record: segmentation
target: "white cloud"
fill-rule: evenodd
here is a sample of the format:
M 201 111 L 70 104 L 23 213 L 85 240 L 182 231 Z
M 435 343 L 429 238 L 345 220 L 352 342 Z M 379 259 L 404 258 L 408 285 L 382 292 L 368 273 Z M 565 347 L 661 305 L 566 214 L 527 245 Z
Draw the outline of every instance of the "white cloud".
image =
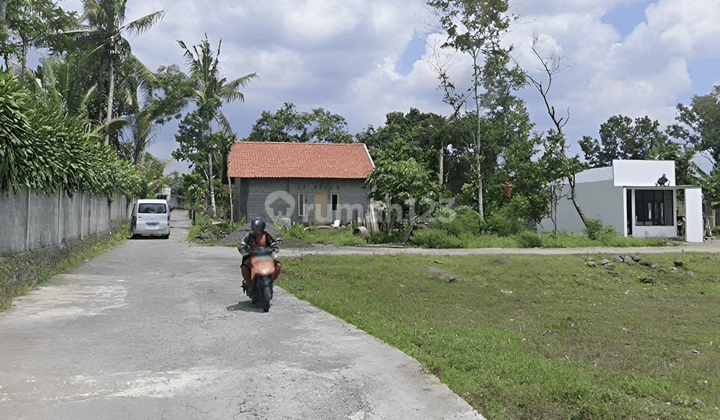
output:
M 716 41 L 720 36 L 720 1 L 714 0 L 704 1 L 662 0 L 657 4 L 650 5 L 647 10 L 648 23 L 638 28 L 637 32 L 648 37 L 653 37 L 664 47 L 669 49 L 670 53 L 685 55 L 689 60 L 701 55 L 712 55 L 716 57 L 720 56 L 720 46 Z
M 428 64 L 432 51 L 426 50 L 405 76 L 397 71 L 397 63 L 414 36 L 425 37 L 428 45 L 435 45 L 441 36 L 431 33 L 432 14 L 420 0 L 257 0 L 250 2 L 215 0 L 209 3 L 195 0 L 129 0 L 127 17 L 132 20 L 158 10 L 166 10 L 165 19 L 143 34 L 129 38 L 135 54 L 152 69 L 171 64 L 185 65 L 177 39 L 183 39 L 188 46 L 196 44 L 207 34 L 213 49 L 222 37 L 221 72 L 230 79 L 257 71 L 260 78 L 245 88 L 245 103 L 227 105 L 225 111 L 240 136 L 246 135 L 263 110 L 275 111 L 285 102 L 294 102 L 301 110 L 322 107 L 346 117 L 352 132 L 382 124 L 388 111 L 408 111 L 411 107 L 447 115 L 450 110 L 437 90 L 437 77 Z M 535 76 L 543 76 L 529 47 L 535 34 L 543 41 L 538 47 L 544 57 L 557 52 L 566 68 L 555 78 L 549 97 L 559 114 L 569 107 L 571 118 L 566 130 L 572 143 L 585 135 L 597 136 L 599 125 L 613 115 L 622 114 L 634 118 L 647 115 L 665 125 L 672 122 L 678 97 L 687 96 L 693 86 L 686 64 L 702 58 L 720 58 L 720 0 L 661 0 L 646 9 L 646 20 L 624 39 L 612 25 L 602 23 L 602 17 L 616 6 L 636 0 L 514 0 L 511 10 L 521 16 L 505 39 L 515 46 L 515 57 Z M 538 93 L 526 88 L 519 95 L 527 100 L 531 117 L 542 131 L 551 125 Z M 468 58 L 456 53 L 450 73 L 460 86 L 469 80 Z M 164 129 L 156 142 L 167 144 L 175 133 Z M 60 5 L 80 9 L 81 0 L 66 0 Z
M 539 46 L 545 57 L 554 52 L 562 55 L 564 64 L 569 66 L 554 78 L 551 99 L 558 112 L 569 108 L 571 117 L 566 130 L 571 141 L 576 141 L 583 135 L 597 136 L 599 125 L 613 115 L 622 114 L 634 118 L 647 115 L 665 125 L 673 122 L 677 98 L 688 93 L 692 87 L 686 64 L 689 60 L 700 57 L 718 57 L 720 48 L 714 40 L 720 38 L 720 28 L 716 24 L 720 19 L 720 2 L 715 0 L 691 2 L 680 0 L 662 0 L 656 5 L 652 4 L 646 9 L 647 22 L 640 23 L 624 41 L 612 26 L 601 22 L 602 16 L 619 1 L 593 1 L 573 6 L 569 1 L 551 1 L 550 7 L 526 6 L 533 13 L 523 17 L 510 36 L 524 67 L 540 77 L 537 60 L 528 48 L 533 34 L 539 34 L 543 42 Z M 548 128 L 550 120 L 537 92 L 527 89 L 522 96 L 528 100 L 532 118 L 541 129 Z

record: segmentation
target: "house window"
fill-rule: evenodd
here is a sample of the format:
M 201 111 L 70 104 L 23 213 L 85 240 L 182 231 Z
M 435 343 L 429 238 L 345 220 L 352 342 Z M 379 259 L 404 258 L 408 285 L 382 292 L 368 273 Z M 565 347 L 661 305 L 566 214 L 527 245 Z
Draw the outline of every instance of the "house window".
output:
M 637 226 L 673 226 L 674 222 L 673 218 L 674 214 L 673 209 L 673 192 L 668 190 L 635 190 L 635 213 Z
M 305 215 L 305 194 L 303 193 L 299 193 L 298 196 L 298 200 L 297 204 L 298 210 L 298 216 L 300 217 L 304 217 Z
M 336 211 L 339 209 L 339 194 L 331 194 L 331 211 L 335 212 Z

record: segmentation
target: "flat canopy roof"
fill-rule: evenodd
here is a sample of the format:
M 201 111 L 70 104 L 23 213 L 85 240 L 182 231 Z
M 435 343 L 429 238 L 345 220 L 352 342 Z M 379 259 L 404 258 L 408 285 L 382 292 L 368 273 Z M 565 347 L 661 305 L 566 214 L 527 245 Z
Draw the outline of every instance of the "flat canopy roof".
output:
M 701 189 L 702 187 L 690 185 L 665 186 L 634 186 L 624 185 L 623 188 L 628 189 L 656 190 L 660 189 L 669 190 L 675 190 L 696 189 Z

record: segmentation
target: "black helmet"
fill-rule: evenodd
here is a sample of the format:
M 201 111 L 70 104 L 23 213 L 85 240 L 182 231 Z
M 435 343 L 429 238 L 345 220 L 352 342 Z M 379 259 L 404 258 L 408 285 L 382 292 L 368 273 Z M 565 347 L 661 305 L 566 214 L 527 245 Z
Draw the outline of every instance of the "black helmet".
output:
M 257 217 L 252 221 L 251 226 L 251 231 L 254 235 L 258 235 L 262 233 L 265 229 L 266 225 L 263 218 L 261 217 Z

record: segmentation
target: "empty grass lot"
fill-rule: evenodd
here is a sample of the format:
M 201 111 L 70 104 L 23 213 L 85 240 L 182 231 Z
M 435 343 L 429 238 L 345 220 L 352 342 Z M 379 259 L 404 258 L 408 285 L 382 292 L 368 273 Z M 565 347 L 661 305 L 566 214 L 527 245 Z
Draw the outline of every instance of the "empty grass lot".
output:
M 720 419 L 720 256 L 688 253 L 643 256 L 648 262 L 659 264 L 659 268 L 615 263 L 614 269 L 587 266 L 588 259 L 612 259 L 612 255 L 578 256 L 531 256 L 523 255 L 447 257 L 409 256 L 308 256 L 283 260 L 284 270 L 277 283 L 286 290 L 339 317 L 412 356 L 489 419 Z M 675 274 L 669 270 L 677 259 L 684 263 Z

